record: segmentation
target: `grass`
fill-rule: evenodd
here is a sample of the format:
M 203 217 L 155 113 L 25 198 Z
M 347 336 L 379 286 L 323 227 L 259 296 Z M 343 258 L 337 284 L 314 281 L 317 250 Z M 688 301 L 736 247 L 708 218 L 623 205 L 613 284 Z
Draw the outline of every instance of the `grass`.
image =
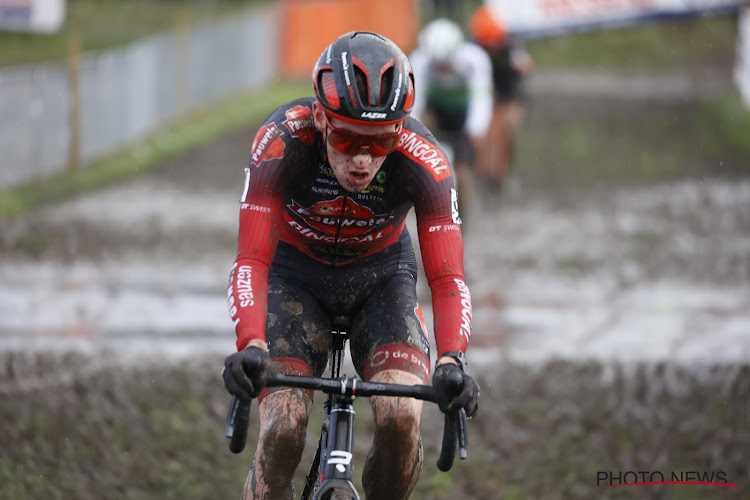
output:
M 591 187 L 602 183 L 637 184 L 662 181 L 680 176 L 748 176 L 750 168 L 750 115 L 737 92 L 713 99 L 671 102 L 633 102 L 619 107 L 586 97 L 568 98 L 562 109 L 551 113 L 549 106 L 554 105 L 540 98 L 532 102 L 529 115 L 520 135 L 515 165 L 519 176 L 526 181 L 547 185 Z
M 597 68 L 626 71 L 635 70 L 661 72 L 691 64 L 699 61 L 706 64 L 723 63 L 734 56 L 737 32 L 735 13 L 710 16 L 701 16 L 680 21 L 654 22 L 631 27 L 601 31 L 594 31 L 558 37 L 532 40 L 527 43 L 527 48 L 539 67 Z
M 67 2 L 65 22 L 58 32 L 51 34 L 0 32 L 0 66 L 64 59 L 66 55 L 68 39 L 73 32 L 80 33 L 83 51 L 103 49 L 124 44 L 145 36 L 223 17 L 255 5 L 269 3 L 264 0 L 214 0 L 209 2 L 196 0 L 183 1 L 135 0 L 122 1 L 112 0 L 77 0 Z
M 647 183 L 682 176 L 704 176 L 709 175 L 746 176 L 750 171 L 750 113 L 736 91 L 716 98 L 666 101 L 622 101 L 592 98 L 587 96 L 546 99 L 532 96 L 528 118 L 521 133 L 515 162 L 518 174 L 522 179 L 547 185 L 591 187 L 603 183 Z M 706 72 L 711 68 L 733 67 L 735 53 L 737 21 L 734 14 L 694 17 L 688 20 L 653 23 L 606 31 L 597 31 L 529 41 L 528 47 L 539 69 L 559 68 L 660 74 L 674 70 Z
M 697 121 L 698 128 L 697 132 L 705 148 L 715 154 L 722 154 L 727 148 L 740 152 L 746 160 L 738 163 L 738 167 L 750 168 L 746 158 L 750 158 L 750 115 L 746 105 L 742 102 L 738 93 L 734 93 L 718 99 L 701 103 L 700 113 L 706 115 Z
M 666 364 L 626 366 L 551 361 L 538 367 L 504 364 L 478 375 L 483 397 L 479 415 L 470 422 L 469 461 L 457 460 L 452 471 L 443 474 L 435 469 L 442 417 L 433 406 L 426 404 L 422 428 L 426 462 L 412 499 L 476 498 L 547 499 L 591 498 L 746 499 L 750 489 L 745 451 L 750 444 L 746 402 L 750 396 L 750 367 L 746 365 L 683 368 Z M 253 406 L 248 445 L 241 455 L 230 454 L 223 434 L 228 398 L 216 370 L 222 360 L 209 357 L 193 357 L 189 366 L 141 364 L 137 369 L 119 367 L 93 368 L 94 361 L 77 355 L 3 353 L 2 366 L 14 367 L 0 374 L 0 415 L 4 424 L 0 429 L 0 498 L 26 499 L 51 498 L 213 499 L 238 497 L 251 461 L 257 434 L 257 408 Z M 671 473 L 725 471 L 727 481 L 740 487 L 661 486 L 606 489 L 596 484 L 597 471 L 630 471 Z M 357 485 L 371 437 L 371 414 L 365 402 L 357 410 L 355 472 Z M 307 455 L 296 474 L 299 486 L 308 465 L 320 419 L 310 419 Z M 27 383 L 45 375 L 54 385 L 14 391 L 15 381 Z M 73 374 L 67 384 L 55 384 L 49 372 Z M 721 412 L 703 411 L 721 406 Z
M 614 112 L 607 108 L 576 120 L 569 120 L 565 112 L 560 119 L 536 119 L 533 107 L 521 135 L 516 163 L 519 176 L 531 182 L 554 183 L 562 187 L 569 185 L 588 187 L 597 183 L 642 183 L 662 180 L 687 173 L 697 175 L 748 175 L 750 167 L 750 116 L 736 92 L 718 99 L 677 104 L 636 106 Z M 0 193 L 0 216 L 12 216 L 44 203 L 62 199 L 77 193 L 111 184 L 150 171 L 164 159 L 206 142 L 225 132 L 259 121 L 278 104 L 310 92 L 307 82 L 285 82 L 262 91 L 248 93 L 228 99 L 215 109 L 205 110 L 189 120 L 152 134 L 145 142 L 112 155 L 72 174 L 64 174 Z
M 142 143 L 119 152 L 71 173 L 66 173 L 6 191 L 0 191 L 0 216 L 12 216 L 44 203 L 61 199 L 77 193 L 101 187 L 145 173 L 158 165 L 160 161 L 212 140 L 221 134 L 261 120 L 274 109 L 278 104 L 309 93 L 309 84 L 301 82 L 284 82 L 263 90 L 230 97 L 218 106 L 198 113 L 168 128 L 154 132 Z

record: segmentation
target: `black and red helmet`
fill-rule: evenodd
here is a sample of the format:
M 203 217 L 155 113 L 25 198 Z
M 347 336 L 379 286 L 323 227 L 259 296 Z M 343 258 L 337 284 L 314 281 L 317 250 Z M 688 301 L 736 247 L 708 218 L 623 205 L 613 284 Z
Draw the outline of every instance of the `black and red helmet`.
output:
M 407 57 L 397 45 L 388 39 L 375 33 L 363 31 L 353 31 L 341 36 L 324 50 L 314 68 L 312 76 L 314 90 L 317 98 L 329 115 L 346 121 L 365 124 L 387 124 L 402 123 L 408 116 L 414 103 L 414 75 Z

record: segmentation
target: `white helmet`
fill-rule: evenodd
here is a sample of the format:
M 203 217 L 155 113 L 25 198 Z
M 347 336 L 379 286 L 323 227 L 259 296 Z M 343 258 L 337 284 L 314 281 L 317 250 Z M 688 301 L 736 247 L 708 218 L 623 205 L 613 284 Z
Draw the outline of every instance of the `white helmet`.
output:
M 464 40 L 463 32 L 455 22 L 442 18 L 433 21 L 426 25 L 422 30 L 419 36 L 419 44 L 433 60 L 444 61 L 451 57 Z

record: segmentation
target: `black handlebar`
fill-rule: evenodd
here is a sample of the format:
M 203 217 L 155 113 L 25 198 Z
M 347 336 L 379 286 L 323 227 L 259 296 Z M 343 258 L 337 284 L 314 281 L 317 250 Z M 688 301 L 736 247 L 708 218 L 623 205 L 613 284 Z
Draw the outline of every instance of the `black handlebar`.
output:
M 452 468 L 457 448 L 459 451 L 459 456 L 462 460 L 467 458 L 467 417 L 464 409 L 462 408 L 455 414 L 444 414 L 444 426 L 441 449 L 440 455 L 437 462 L 437 466 L 440 471 L 447 472 Z
M 225 433 L 226 437 L 230 439 L 229 447 L 232 452 L 236 454 L 242 452 L 245 446 L 249 424 L 249 419 L 251 404 L 251 400 L 242 400 L 236 396 L 232 396 L 228 413 L 227 422 Z
M 440 455 L 437 464 L 438 469 L 444 472 L 448 471 L 452 468 L 456 451 L 457 443 L 457 432 L 456 419 L 453 415 L 445 414 L 444 417 L 444 429 Z
M 434 387 L 427 385 L 406 385 L 383 383 L 377 383 L 361 381 L 355 377 L 327 378 L 288 375 L 279 373 L 273 373 L 268 376 L 266 387 L 276 387 L 281 386 L 315 390 L 330 394 L 338 394 L 344 396 L 354 397 L 358 396 L 367 397 L 383 395 L 385 396 L 408 397 L 432 402 L 436 401 Z
M 366 382 L 356 378 L 344 377 L 337 379 L 289 375 L 278 373 L 271 373 L 267 380 L 266 387 L 277 387 L 281 386 L 315 390 L 330 394 L 336 394 L 348 397 L 394 396 L 399 397 L 408 397 L 431 402 L 436 402 L 434 387 L 427 385 L 407 385 Z M 437 464 L 439 470 L 445 472 L 451 469 L 458 447 L 460 459 L 465 459 L 467 455 L 467 418 L 463 407 L 457 414 L 445 414 L 441 452 Z M 244 449 L 249 422 L 250 400 L 242 401 L 234 395 L 230 404 L 225 435 L 230 439 L 230 450 L 234 453 L 239 453 Z

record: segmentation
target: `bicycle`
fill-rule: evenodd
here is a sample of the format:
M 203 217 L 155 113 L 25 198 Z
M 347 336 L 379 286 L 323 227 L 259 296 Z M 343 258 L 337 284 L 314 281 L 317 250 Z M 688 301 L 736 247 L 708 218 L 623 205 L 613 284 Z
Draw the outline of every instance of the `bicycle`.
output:
M 356 397 L 384 396 L 409 397 L 435 403 L 435 391 L 431 385 L 407 385 L 367 382 L 341 374 L 348 334 L 348 322 L 346 318 L 336 317 L 332 326 L 332 344 L 329 353 L 329 377 L 311 377 L 272 373 L 267 379 L 267 387 L 291 387 L 321 391 L 328 395 L 323 407 L 323 424 L 315 456 L 305 480 L 300 500 L 323 500 L 346 499 L 359 500 L 360 496 L 352 483 L 355 414 L 352 404 Z M 457 450 L 462 460 L 467 458 L 467 417 L 463 408 L 454 415 L 445 414 L 441 450 L 437 464 L 439 470 L 446 472 L 452 468 Z M 228 412 L 225 436 L 230 439 L 229 448 L 234 453 L 242 453 L 246 443 L 251 401 L 232 396 Z

